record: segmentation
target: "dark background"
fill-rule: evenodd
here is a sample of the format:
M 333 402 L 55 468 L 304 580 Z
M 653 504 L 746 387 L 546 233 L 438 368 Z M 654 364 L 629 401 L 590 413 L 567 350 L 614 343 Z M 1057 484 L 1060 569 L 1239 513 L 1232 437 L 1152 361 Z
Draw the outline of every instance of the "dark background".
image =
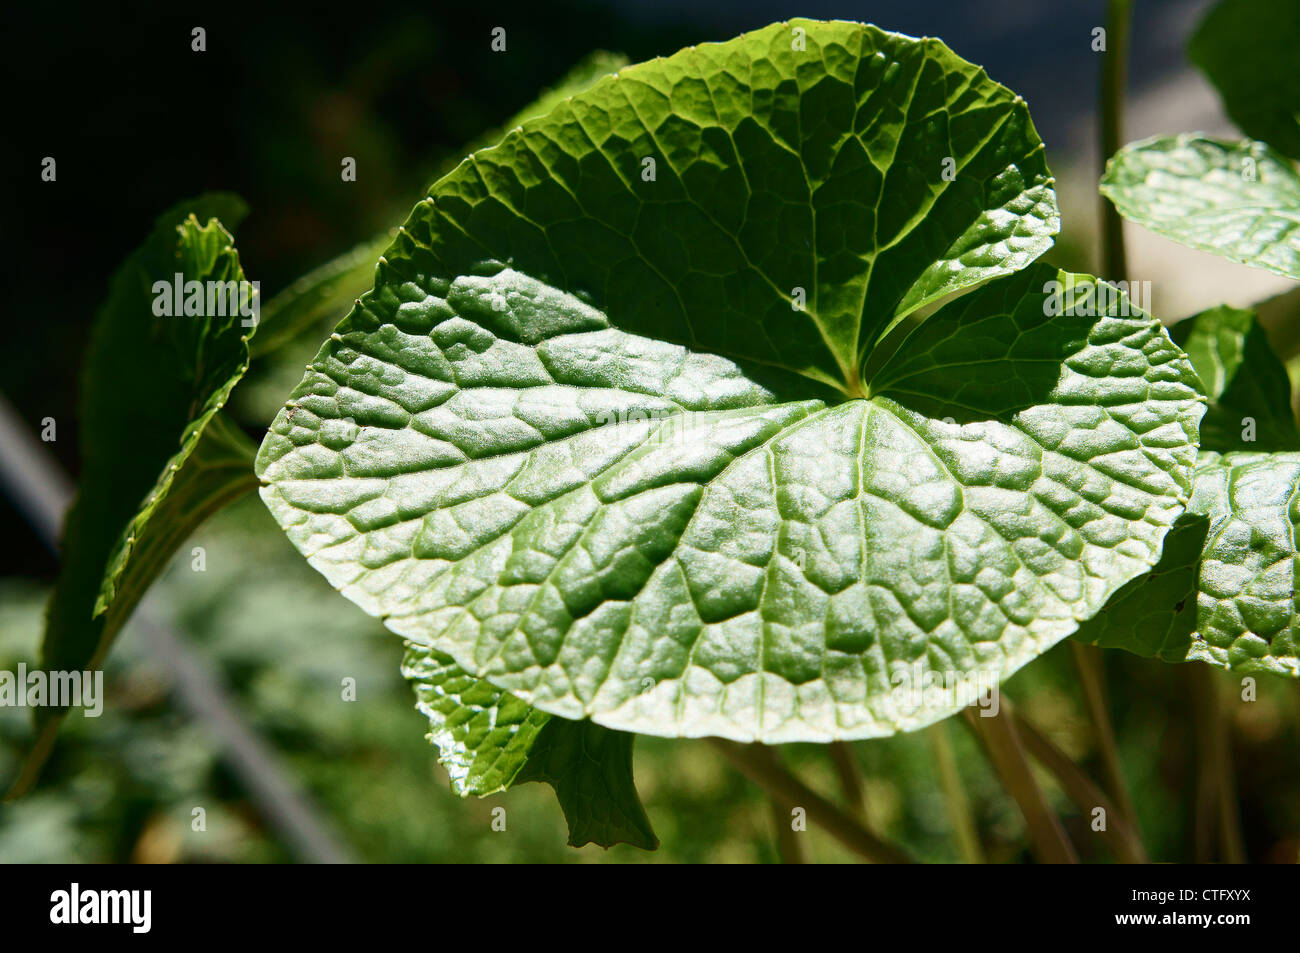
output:
M 50 415 L 60 423 L 55 452 L 72 472 L 77 472 L 75 395 L 86 332 L 115 267 L 146 235 L 155 217 L 179 199 L 216 189 L 238 192 L 252 208 L 237 237 L 244 265 L 268 298 L 300 274 L 405 217 L 432 171 L 468 142 L 518 111 L 592 49 L 622 52 L 635 62 L 794 16 L 857 19 L 913 35 L 941 35 L 955 50 L 1025 97 L 1054 161 L 1092 160 L 1089 143 L 1071 141 L 1092 116 L 1101 58 L 1091 51 L 1091 30 L 1104 22 L 1104 0 L 892 0 L 788 3 L 777 0 L 615 0 L 611 2 L 494 0 L 491 4 L 389 2 L 357 5 L 32 3 L 6 17 L 2 238 L 10 269 L 7 346 L 0 350 L 0 389 L 33 424 Z M 1182 66 L 1181 45 L 1205 1 L 1144 0 L 1137 4 L 1132 79 L 1136 91 Z M 0 570 L 52 575 L 56 564 L 9 506 L 0 506 L 0 553 Z M 341 157 L 357 158 L 357 182 L 340 181 Z M 57 159 L 57 182 L 40 182 L 41 159 Z M 490 51 L 490 30 L 507 29 L 507 52 Z M 191 29 L 207 30 L 207 51 L 191 51 Z

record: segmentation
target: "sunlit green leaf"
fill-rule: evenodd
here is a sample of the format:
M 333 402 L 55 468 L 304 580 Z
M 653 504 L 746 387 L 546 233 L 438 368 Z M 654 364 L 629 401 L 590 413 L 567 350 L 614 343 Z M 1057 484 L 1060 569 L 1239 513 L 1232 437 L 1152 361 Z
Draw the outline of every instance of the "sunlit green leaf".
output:
M 1124 217 L 1177 242 L 1294 279 L 1300 279 L 1300 176 L 1288 160 L 1262 143 L 1222 141 L 1192 134 L 1154 138 L 1127 145 L 1109 161 L 1100 188 Z
M 1030 263 L 1056 232 L 1055 196 L 1024 102 L 942 46 L 852 24 L 798 20 L 623 70 L 463 163 L 416 208 L 376 272 L 376 286 L 338 328 L 272 426 L 257 459 L 265 501 L 292 541 L 337 589 L 399 633 L 546 712 L 628 731 L 776 742 L 876 736 L 924 726 L 962 706 L 957 681 L 1002 679 L 1073 631 L 1125 583 L 1150 569 L 1188 497 L 1201 405 L 1191 364 L 1158 324 L 1109 286 Z M 996 277 L 936 311 L 901 342 L 888 331 L 927 302 Z
M 1078 639 L 1169 661 L 1198 660 L 1245 674 L 1264 672 L 1300 678 L 1300 621 L 1296 599 L 1296 529 L 1300 516 L 1300 453 L 1218 453 L 1204 452 L 1197 465 L 1194 494 L 1187 513 L 1168 537 L 1162 558 L 1151 575 L 1128 585 L 1100 614 L 1080 629 Z

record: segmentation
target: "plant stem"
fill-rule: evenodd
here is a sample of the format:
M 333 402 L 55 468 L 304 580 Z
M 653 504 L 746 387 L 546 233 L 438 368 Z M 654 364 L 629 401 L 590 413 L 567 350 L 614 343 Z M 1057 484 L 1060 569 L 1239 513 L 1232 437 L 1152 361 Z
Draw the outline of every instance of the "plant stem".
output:
M 964 862 L 970 864 L 983 864 L 985 860 L 967 796 L 961 780 L 948 732 L 948 723 L 946 719 L 932 726 L 928 731 L 942 788 L 944 792 L 948 818 Z
M 779 763 L 765 746 L 756 744 L 743 745 L 712 737 L 709 742 L 744 775 L 767 792 L 772 799 L 788 808 L 803 807 L 809 819 L 866 860 L 876 863 L 912 863 L 911 859 L 899 849 L 879 839 L 848 813 L 810 788 Z
M 1124 863 L 1149 864 L 1149 859 L 1139 836 L 1122 812 L 1118 810 L 1108 796 L 1081 770 L 1077 764 L 1017 711 L 1013 710 L 1016 727 L 1027 751 L 1046 769 L 1051 772 L 1067 796 L 1087 816 L 1094 808 L 1101 807 L 1105 812 L 1107 824 L 1103 832 L 1117 860 Z M 1002 706 L 1008 702 L 1003 697 Z
M 1035 855 L 1043 863 L 1078 863 L 1078 857 L 1061 824 L 1033 775 L 1028 758 L 1013 721 L 1004 712 L 992 717 L 984 717 L 968 708 L 962 712 L 967 722 L 981 740 L 1006 790 L 1018 804 L 1027 824 Z
M 1070 645 L 1081 683 L 1085 705 L 1094 729 L 1105 787 L 1126 823 L 1140 836 L 1140 831 L 1135 810 L 1123 772 L 1109 709 L 1101 649 L 1071 640 Z
M 1106 22 L 1106 53 L 1101 70 L 1100 101 L 1100 138 L 1102 167 L 1119 149 L 1122 143 L 1123 109 L 1127 78 L 1127 65 L 1133 0 L 1108 0 Z M 1101 225 L 1102 276 L 1112 282 L 1127 279 L 1127 267 L 1122 220 L 1117 210 L 1105 197 L 1100 197 Z
M 866 803 L 859 766 L 852 747 L 848 742 L 836 741 L 828 745 L 829 753 L 838 776 L 840 785 L 849 811 L 865 821 L 867 817 L 866 810 Z
M 769 799 L 773 822 L 778 854 L 783 864 L 806 864 L 805 853 L 797 832 L 792 829 L 790 815 L 787 808 L 773 799 Z
M 1227 722 L 1212 668 L 1198 664 L 1190 674 L 1198 756 L 1195 847 L 1197 861 L 1208 861 L 1215 856 L 1212 846 L 1217 834 L 1218 857 L 1226 863 L 1245 863 L 1245 852 L 1240 827 Z

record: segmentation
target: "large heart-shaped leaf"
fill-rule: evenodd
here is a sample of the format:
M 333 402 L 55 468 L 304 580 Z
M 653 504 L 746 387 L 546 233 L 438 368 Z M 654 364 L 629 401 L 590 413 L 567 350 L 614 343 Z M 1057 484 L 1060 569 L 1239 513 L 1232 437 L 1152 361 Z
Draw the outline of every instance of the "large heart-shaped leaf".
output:
M 417 208 L 378 267 L 376 287 L 337 329 L 274 424 L 258 456 L 264 499 L 293 542 L 337 588 L 399 633 L 548 712 L 634 732 L 781 741 L 866 737 L 927 725 L 968 701 L 955 680 L 1002 678 L 1070 633 L 1124 583 L 1149 569 L 1188 496 L 1200 406 L 1192 367 L 1156 322 L 1108 287 L 1038 266 L 994 281 L 889 336 L 907 315 L 941 295 L 1022 267 L 1049 244 L 1057 216 L 1041 149 L 1021 101 L 943 47 L 854 24 L 797 21 L 625 70 L 464 162 Z
M 1265 142 L 1290 158 L 1300 158 L 1300 70 L 1296 70 L 1296 54 L 1300 46 L 1300 5 L 1293 0 L 1223 0 L 1207 15 L 1188 44 L 1188 55 L 1218 89 L 1230 116 L 1246 135 Z
M 1291 163 L 1260 141 L 1229 142 L 1192 134 L 1154 138 L 1127 145 L 1109 161 L 1100 188 L 1124 217 L 1177 242 L 1300 281 L 1300 177 Z

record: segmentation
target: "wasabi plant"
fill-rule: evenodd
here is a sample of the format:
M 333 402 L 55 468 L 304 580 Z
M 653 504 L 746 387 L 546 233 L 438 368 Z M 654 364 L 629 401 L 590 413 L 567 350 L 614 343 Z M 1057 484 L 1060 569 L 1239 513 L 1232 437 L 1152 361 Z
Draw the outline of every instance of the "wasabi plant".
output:
M 334 588 L 406 641 L 404 668 L 457 793 L 487 795 L 533 779 L 555 787 L 574 843 L 657 845 L 632 781 L 634 736 L 709 737 L 749 775 L 871 860 L 907 859 L 779 766 L 767 746 L 796 742 L 840 743 L 916 730 L 964 710 L 1026 816 L 1042 859 L 1072 859 L 1062 834 L 1035 822 L 1024 746 L 1051 769 L 1061 755 L 996 698 L 999 683 L 1065 638 L 1170 660 L 1298 677 L 1293 564 L 1300 449 L 1285 371 L 1244 313 L 1217 308 L 1169 333 L 1120 286 L 1039 263 L 1060 229 L 1054 183 L 1025 101 L 942 44 L 854 23 L 795 20 L 630 67 L 599 59 L 434 183 L 400 228 L 310 275 L 260 311 L 260 321 L 191 304 L 191 290 L 245 282 L 231 234 L 244 209 L 220 194 L 177 205 L 116 277 L 85 370 L 85 472 L 50 613 L 44 662 L 51 670 L 96 667 L 143 593 L 199 521 L 254 486 L 291 542 Z M 1207 206 L 1246 184 L 1205 173 L 1209 146 L 1182 139 L 1124 150 L 1103 185 L 1124 213 L 1300 279 L 1300 245 L 1258 224 L 1300 193 L 1288 160 L 1253 145 L 1210 150 L 1222 167 L 1257 156 L 1253 202 L 1200 218 L 1170 207 L 1169 191 Z M 222 408 L 251 360 L 362 290 L 254 448 Z M 1109 779 L 1113 845 L 1119 859 L 1145 860 L 1122 789 Z M 52 743 L 60 711 L 46 709 L 25 785 Z M 1249 416 L 1253 444 L 1234 439 Z

